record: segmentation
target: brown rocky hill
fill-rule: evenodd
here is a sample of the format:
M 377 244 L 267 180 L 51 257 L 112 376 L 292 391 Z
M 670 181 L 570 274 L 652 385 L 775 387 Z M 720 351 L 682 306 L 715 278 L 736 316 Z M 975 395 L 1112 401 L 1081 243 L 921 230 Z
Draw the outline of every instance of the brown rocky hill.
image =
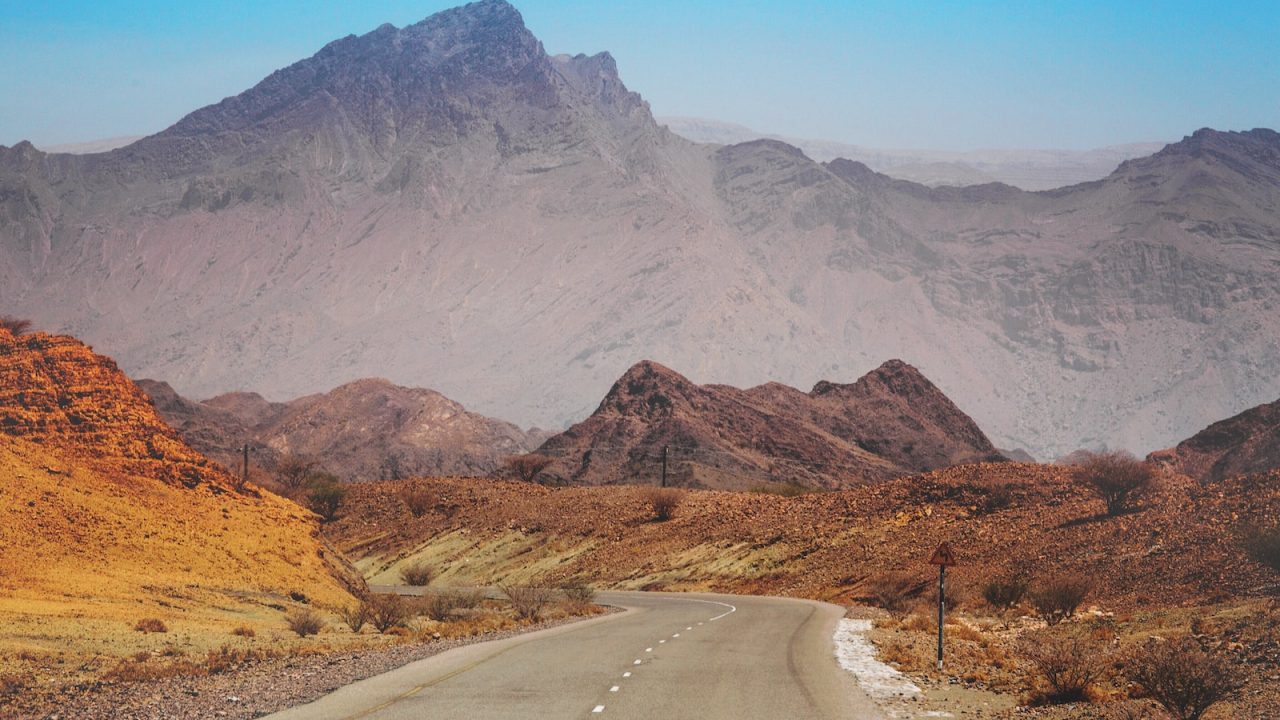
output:
M 848 602 L 867 598 L 872 577 L 891 570 L 913 573 L 924 591 L 937 570 L 926 562 L 939 541 L 951 542 L 960 563 L 947 575 L 968 592 L 992 576 L 1023 573 L 1036 580 L 1066 573 L 1085 573 L 1098 584 L 1089 601 L 1107 609 L 1217 602 L 1225 598 L 1258 597 L 1274 590 L 1278 578 L 1246 555 L 1236 533 L 1243 523 L 1269 523 L 1280 511 L 1280 472 L 1234 478 L 1208 489 L 1187 478 L 1169 476 L 1136 512 L 1113 518 L 1102 516 L 1103 504 L 1072 481 L 1071 470 L 1059 466 L 1002 463 L 971 465 L 834 492 L 785 497 L 769 494 L 686 490 L 670 521 L 657 522 L 643 487 L 548 487 L 509 481 L 477 483 L 449 478 L 355 486 L 345 516 L 325 530 L 336 544 L 352 557 L 372 583 L 394 582 L 400 567 L 421 560 L 438 569 L 440 584 L 557 583 L 575 579 L 606 587 L 781 594 Z M 410 492 L 418 501 L 418 516 L 405 504 Z M 1188 522 L 1186 508 L 1196 507 L 1196 522 Z
M 242 444 L 252 447 L 251 464 L 269 469 L 285 455 L 305 458 L 346 480 L 369 480 L 440 474 L 461 475 L 487 475 L 499 468 L 506 457 L 527 452 L 547 437 L 541 430 L 524 431 L 514 425 L 467 411 L 459 404 L 430 389 L 400 387 L 380 378 L 349 382 L 327 393 L 307 396 L 283 403 L 271 403 L 254 393 L 230 393 L 199 402 L 183 399 L 166 383 L 147 380 L 139 382 L 163 417 L 194 447 L 232 469 L 240 469 Z
M 888 178 L 850 160 L 820 163 L 782 142 L 762 140 L 722 147 L 689 142 L 658 125 L 641 97 L 626 88 L 610 55 L 550 56 L 507 2 L 483 0 L 399 29 L 389 25 L 337 40 L 236 96 L 192 113 L 165 131 L 105 153 L 46 154 L 23 142 L 0 150 L 0 306 L 107 348 L 134 375 L 166 378 L 191 398 L 250 388 L 271 397 L 294 397 L 330 387 L 333 378 L 387 377 L 402 385 L 429 385 L 475 410 L 529 425 L 558 428 L 587 415 L 620 374 L 645 357 L 686 370 L 692 379 L 748 387 L 773 379 L 801 388 L 828 377 L 858 377 L 888 357 L 908 357 L 973 416 L 996 443 L 1049 459 L 1082 447 L 1164 448 L 1216 419 L 1280 396 L 1280 243 L 1280 134 L 1202 130 L 1093 182 L 1036 193 L 997 184 L 936 189 Z
M 109 360 L 73 338 L 40 333 L 17 336 L 0 327 L 0 542 L 0 616 L 7 631 L 0 635 L 0 653 L 21 648 L 37 654 L 61 651 L 87 637 L 132 633 L 133 622 L 145 617 L 163 618 L 180 630 L 222 625 L 222 637 L 248 613 L 274 612 L 296 592 L 328 604 L 350 602 L 350 591 L 364 584 L 320 538 L 318 518 L 294 504 L 251 487 L 241 489 L 218 467 L 191 449 L 158 417 L 141 391 Z
M 670 369 L 650 361 L 641 362 L 621 376 L 591 416 L 544 443 L 537 451 L 556 460 L 545 473 L 572 484 L 660 483 L 665 447 L 669 485 L 739 490 L 776 484 L 830 489 L 917 473 L 955 464 L 1000 459 L 998 453 L 974 422 L 912 366 L 894 359 L 849 385 L 819 382 L 809 394 L 775 382 L 745 390 L 723 385 L 698 385 Z
M 1218 482 L 1234 476 L 1264 472 L 1280 467 L 1280 400 L 1249 409 L 1233 417 L 1212 424 L 1173 448 L 1152 453 L 1149 460 L 1163 464 L 1173 470 L 1206 482 Z

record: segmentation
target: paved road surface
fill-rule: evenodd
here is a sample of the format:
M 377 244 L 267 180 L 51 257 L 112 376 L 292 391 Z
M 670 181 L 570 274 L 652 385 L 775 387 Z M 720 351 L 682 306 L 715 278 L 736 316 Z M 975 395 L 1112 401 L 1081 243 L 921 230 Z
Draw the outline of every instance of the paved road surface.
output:
M 789 720 L 840 718 L 880 720 L 882 716 L 833 657 L 832 635 L 843 608 L 809 601 L 723 595 L 612 592 L 599 594 L 598 602 L 626 607 L 629 611 L 498 641 L 462 647 L 342 688 L 317 701 L 269 716 L 273 720 L 444 720 L 616 719 Z

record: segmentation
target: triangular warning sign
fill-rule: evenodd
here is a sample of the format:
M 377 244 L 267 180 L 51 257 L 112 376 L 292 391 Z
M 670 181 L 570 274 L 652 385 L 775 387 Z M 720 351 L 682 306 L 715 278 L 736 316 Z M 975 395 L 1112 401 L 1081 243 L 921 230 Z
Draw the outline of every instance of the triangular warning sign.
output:
M 955 557 L 949 543 L 944 541 L 939 544 L 935 550 L 929 561 L 930 564 L 943 566 L 946 567 L 953 566 L 957 564 Z

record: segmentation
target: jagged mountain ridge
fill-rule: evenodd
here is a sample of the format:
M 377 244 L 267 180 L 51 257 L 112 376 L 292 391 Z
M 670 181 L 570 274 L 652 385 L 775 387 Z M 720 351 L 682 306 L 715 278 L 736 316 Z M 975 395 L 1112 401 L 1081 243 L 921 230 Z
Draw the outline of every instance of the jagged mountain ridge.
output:
M 340 40 L 242 95 L 198 112 L 161 134 L 101 155 L 46 155 L 23 143 L 0 153 L 0 305 L 107 346 L 133 373 L 168 378 L 187 396 L 255 389 L 276 400 L 362 377 L 384 376 L 401 385 L 430 385 L 478 410 L 529 425 L 558 426 L 582 418 L 624 369 L 649 356 L 692 377 L 748 387 L 771 379 L 803 387 L 825 378 L 857 378 L 885 357 L 909 357 L 1001 444 L 1053 458 L 1085 444 L 1144 449 L 1168 445 L 1207 423 L 1280 394 L 1275 298 L 1279 268 L 1275 132 L 1221 133 L 1206 130 L 1096 182 L 1037 194 L 997 185 L 933 189 L 889 179 L 853 162 L 816 163 L 786 144 L 763 140 L 724 148 L 690 143 L 658 127 L 640 98 L 624 88 L 609 56 L 549 57 L 506 3 L 490 0 L 439 14 L 417 25 Z
M 911 365 L 893 359 L 848 386 L 821 381 L 808 393 L 775 382 L 744 390 L 726 385 L 696 385 L 677 372 L 649 360 L 636 364 L 616 382 L 591 416 L 546 441 L 537 451 L 555 460 L 543 473 L 571 484 L 660 483 L 664 452 L 667 456 L 668 485 L 738 490 L 781 485 L 836 489 L 963 464 L 1003 459 L 975 423 Z
M 243 444 L 250 444 L 253 465 L 271 470 L 286 455 L 307 460 L 345 480 L 397 479 L 414 476 L 484 476 L 500 468 L 505 458 L 530 451 L 550 435 L 537 429 L 526 432 L 511 424 L 466 411 L 465 407 L 430 389 L 401 387 L 381 379 L 362 379 L 331 390 L 282 403 L 271 403 L 255 393 L 232 393 L 197 402 L 180 397 L 167 383 L 150 380 L 139 381 L 160 414 L 194 447 L 229 468 L 239 469 Z

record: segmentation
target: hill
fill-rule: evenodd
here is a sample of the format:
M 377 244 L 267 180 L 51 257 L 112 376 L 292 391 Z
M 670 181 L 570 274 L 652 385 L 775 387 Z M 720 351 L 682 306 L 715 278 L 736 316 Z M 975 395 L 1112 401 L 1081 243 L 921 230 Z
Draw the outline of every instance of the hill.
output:
M 1247 558 L 1235 533 L 1240 523 L 1270 521 L 1280 510 L 1280 472 L 1231 479 L 1209 489 L 1174 475 L 1137 512 L 1110 519 L 1102 516 L 1102 504 L 1071 480 L 1070 470 L 1059 466 L 1000 463 L 962 466 L 840 491 L 785 497 L 770 494 L 686 491 L 671 520 L 657 523 L 643 487 L 547 487 L 508 481 L 477 483 L 450 478 L 366 484 L 353 488 L 349 512 L 326 531 L 373 583 L 392 582 L 401 566 L 421 560 L 435 566 L 444 585 L 583 580 L 607 587 L 779 594 L 846 602 L 868 599 L 874 577 L 889 570 L 913 574 L 922 590 L 937 571 L 926 562 L 939 541 L 951 542 L 960 563 L 949 576 L 968 589 L 994 576 L 1022 571 L 1034 580 L 1077 571 L 1098 582 L 1091 601 L 1107 609 L 1165 607 L 1265 595 L 1277 582 L 1273 573 Z M 405 502 L 407 491 L 427 499 L 416 516 Z M 1186 522 L 1186 507 L 1197 508 L 1197 522 Z
M 196 449 L 235 471 L 240 467 L 242 444 L 250 443 L 253 465 L 270 469 L 285 455 L 315 460 L 328 471 L 346 480 L 392 479 L 426 475 L 487 475 L 499 468 L 506 457 L 528 452 L 547 436 L 537 429 L 527 433 L 512 424 L 472 413 L 437 392 L 420 388 L 404 388 L 378 378 L 350 382 L 330 391 L 280 403 L 269 402 L 255 393 L 229 393 L 197 403 L 181 397 L 166 383 L 149 380 L 139 381 L 161 416 Z
M 1280 468 L 1280 400 L 1249 409 L 1233 417 L 1214 423 L 1170 449 L 1152 453 L 1148 459 L 1162 464 L 1177 472 L 1196 478 L 1204 482 L 1220 482 L 1234 476 L 1258 473 Z
M 310 394 L 356 378 L 385 377 L 402 386 L 430 386 L 474 410 L 528 425 L 560 427 L 587 416 L 620 374 L 645 357 L 686 371 L 692 379 L 750 387 L 771 380 L 808 388 L 822 378 L 860 376 L 888 357 L 907 357 L 971 414 L 997 444 L 1055 458 L 1081 447 L 1165 448 L 1212 421 L 1280 396 L 1280 312 L 1280 134 L 1202 129 L 1150 156 L 1128 160 L 1104 179 L 1039 193 L 997 184 L 934 188 L 890 178 L 848 159 L 819 163 L 786 143 L 763 139 L 721 147 L 690 142 L 661 127 L 607 54 L 549 56 L 515 9 L 501 0 L 483 0 L 399 29 L 390 25 L 336 40 L 236 96 L 192 113 L 164 131 L 105 153 L 47 154 L 24 142 L 0 150 L 0 306 L 105 347 L 133 375 L 165 378 L 191 398 L 250 389 L 272 399 Z
M 614 385 L 593 415 L 544 443 L 537 451 L 556 460 L 545 472 L 573 484 L 659 483 L 665 451 L 670 485 L 740 490 L 769 485 L 836 488 L 917 473 L 956 464 L 1002 459 L 980 429 L 914 367 L 894 359 L 849 385 L 820 382 L 808 394 L 775 382 L 745 390 L 723 385 L 696 385 L 678 373 L 648 360 L 629 369 Z
M 142 393 L 112 362 L 71 337 L 37 334 L 17 336 L 0 327 L 0 509 L 0 620 L 0 671 L 32 657 L 73 676 L 99 667 L 111 658 L 155 648 L 133 625 L 146 618 L 159 620 L 184 638 L 184 652 L 222 645 L 234 626 L 283 627 L 281 610 L 300 599 L 328 605 L 345 604 L 364 583 L 320 537 L 318 518 L 292 503 L 252 488 L 239 489 L 222 470 L 189 448 L 156 414 Z

